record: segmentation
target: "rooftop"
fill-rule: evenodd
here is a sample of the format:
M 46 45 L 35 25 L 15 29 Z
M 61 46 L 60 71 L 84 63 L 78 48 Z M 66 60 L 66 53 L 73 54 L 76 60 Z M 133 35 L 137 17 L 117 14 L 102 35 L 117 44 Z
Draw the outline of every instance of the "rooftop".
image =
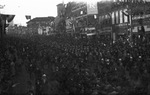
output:
M 27 22 L 27 23 L 32 22 L 45 21 L 54 21 L 55 17 L 49 16 L 51 17 L 38 17 L 34 18 Z

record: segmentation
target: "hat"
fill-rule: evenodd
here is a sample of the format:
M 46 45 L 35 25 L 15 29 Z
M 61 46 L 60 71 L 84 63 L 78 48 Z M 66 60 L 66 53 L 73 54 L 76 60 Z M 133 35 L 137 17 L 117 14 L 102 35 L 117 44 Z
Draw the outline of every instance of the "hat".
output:
M 43 74 L 43 77 L 46 77 L 46 74 Z

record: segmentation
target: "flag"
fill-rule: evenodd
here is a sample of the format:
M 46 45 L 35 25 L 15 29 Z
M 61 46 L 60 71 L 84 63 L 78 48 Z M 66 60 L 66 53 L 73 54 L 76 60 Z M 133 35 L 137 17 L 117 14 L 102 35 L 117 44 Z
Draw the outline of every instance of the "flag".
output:
M 31 19 L 31 16 L 29 15 L 27 15 L 25 16 L 27 20 Z

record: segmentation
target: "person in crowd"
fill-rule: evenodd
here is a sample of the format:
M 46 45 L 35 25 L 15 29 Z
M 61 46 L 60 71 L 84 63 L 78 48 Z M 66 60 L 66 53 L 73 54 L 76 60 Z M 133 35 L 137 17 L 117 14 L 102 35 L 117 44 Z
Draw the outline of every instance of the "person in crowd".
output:
M 94 37 L 94 39 L 76 37 L 76 36 L 65 35 L 61 35 L 57 36 L 58 35 L 43 36 L 33 35 L 29 37 L 28 35 L 21 36 L 20 35 L 16 37 L 11 37 L 7 38 L 6 42 L 15 47 L 19 57 L 23 60 L 26 65 L 26 68 L 33 77 L 35 77 L 35 95 L 45 95 L 48 90 L 49 90 L 46 84 L 52 81 L 56 81 L 60 84 L 57 89 L 60 93 L 60 95 L 82 95 L 87 94 L 91 95 L 93 93 L 113 94 L 117 95 L 119 92 L 123 95 L 136 94 L 144 95 L 148 95 L 149 91 L 148 92 L 149 86 L 148 77 L 145 77 L 150 75 L 149 64 L 150 52 L 149 48 L 150 44 L 147 40 L 147 36 L 143 35 L 146 39 L 141 43 L 139 42 L 140 38 L 135 38 L 132 44 L 125 38 L 125 39 L 120 38 L 113 43 L 112 42 L 109 36 L 101 36 L 99 35 Z M 16 61 L 14 60 L 19 59 L 11 53 L 15 51 L 10 51 L 5 54 L 10 55 L 5 59 L 9 64 L 3 68 L 6 76 L 7 69 L 18 65 L 14 65 Z M 46 77 L 41 75 L 46 72 Z M 3 76 L 2 81 L 7 77 Z M 51 69 L 50 72 L 44 70 L 48 70 Z M 11 62 L 15 62 L 12 64 L 11 66 Z

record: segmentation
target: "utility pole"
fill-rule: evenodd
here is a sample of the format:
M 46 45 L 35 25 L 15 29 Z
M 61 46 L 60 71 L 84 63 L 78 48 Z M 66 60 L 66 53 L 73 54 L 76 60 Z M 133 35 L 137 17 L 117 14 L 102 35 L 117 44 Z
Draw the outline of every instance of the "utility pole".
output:
M 130 31 L 129 35 L 130 41 L 131 43 L 133 39 L 132 40 L 133 30 L 132 32 L 133 24 L 133 20 L 132 22 L 133 15 L 135 11 L 134 10 L 136 9 L 133 9 L 142 4 L 143 4 L 144 0 L 140 0 L 140 2 L 134 2 L 131 0 L 131 2 L 128 1 L 128 7 L 129 19 Z M 145 9 L 144 10 L 145 12 Z
M 129 10 L 129 17 L 128 15 L 129 19 L 129 21 L 130 29 L 129 27 L 130 31 L 129 35 L 130 41 L 131 43 L 132 41 L 132 33 L 133 35 L 132 26 L 132 3 L 129 7 L 128 12 Z
M 132 0 L 130 1 L 128 0 L 127 3 L 127 13 L 123 13 L 127 16 L 128 16 L 128 20 L 129 24 L 128 23 L 129 27 L 128 26 L 129 30 L 128 28 L 129 33 L 129 41 L 132 42 L 132 33 L 133 35 L 132 26 L 132 17 L 133 11 L 132 6 L 133 8 L 133 4 Z
M 127 16 L 128 20 L 127 26 L 128 24 L 128 30 L 126 31 L 129 31 L 128 38 L 129 36 L 130 41 L 132 41 L 132 4 L 130 5 L 128 4 L 132 2 L 130 2 L 128 0 L 128 3 L 126 7 L 126 10 L 121 12 L 126 16 Z

